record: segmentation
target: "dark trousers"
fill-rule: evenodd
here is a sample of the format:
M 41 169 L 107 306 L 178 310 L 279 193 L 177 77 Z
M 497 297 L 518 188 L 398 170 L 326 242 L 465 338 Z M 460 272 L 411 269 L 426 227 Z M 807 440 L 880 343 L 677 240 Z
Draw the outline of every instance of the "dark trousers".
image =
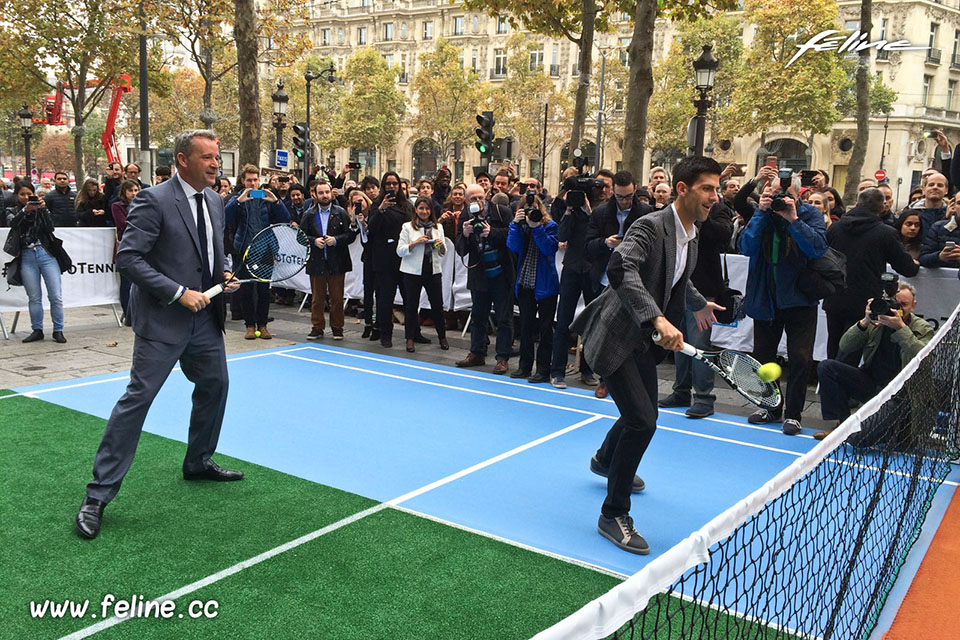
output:
M 270 283 L 250 282 L 242 284 L 237 292 L 239 296 L 245 327 L 262 327 L 266 325 L 269 313 L 270 299 Z
M 787 340 L 787 354 L 789 369 L 783 414 L 784 418 L 800 421 L 804 405 L 809 374 L 813 359 L 813 347 L 815 342 L 818 310 L 816 306 L 777 309 L 773 321 L 754 321 L 754 355 L 760 363 L 774 362 L 780 341 L 785 331 Z
M 656 429 L 658 389 L 656 361 L 652 347 L 644 353 L 633 352 L 616 371 L 604 378 L 610 395 L 618 407 L 620 417 L 609 430 L 597 454 L 598 462 L 609 469 L 607 495 L 602 507 L 602 514 L 607 517 L 624 515 L 630 511 L 630 495 L 633 479 L 643 455 L 651 440 Z
M 120 279 L 119 295 L 121 307 L 125 316 L 127 313 L 130 294 L 130 290 L 133 282 L 121 274 Z
M 861 402 L 865 402 L 871 399 L 879 390 L 878 386 L 871 376 L 861 369 L 837 360 L 827 359 L 818 364 L 818 377 L 820 384 L 821 414 L 824 420 L 844 421 L 850 414 L 849 400 L 852 398 Z
M 472 319 L 470 352 L 481 357 L 486 357 L 489 341 L 487 337 L 487 325 L 492 304 L 494 309 L 496 326 L 496 360 L 508 361 L 512 351 L 513 335 L 513 285 L 501 278 L 487 283 L 491 288 L 485 291 L 471 290 L 472 309 L 471 314 Z
M 374 314 L 374 298 L 376 290 L 376 280 L 372 269 L 369 264 L 369 261 L 364 261 L 362 274 L 363 284 L 363 318 L 366 325 L 372 325 Z
M 404 294 L 405 322 L 405 339 L 410 340 L 419 335 L 418 315 L 421 290 L 425 289 L 431 306 L 430 313 L 440 339 L 445 338 L 445 327 L 442 297 L 442 282 L 440 273 L 425 276 L 406 273 L 402 273 Z
M 568 348 L 569 326 L 573 319 L 580 296 L 583 296 L 585 304 L 589 304 L 597 295 L 591 279 L 589 273 L 578 273 L 571 269 L 565 269 L 561 272 L 560 281 L 560 290 L 556 324 L 553 340 L 550 377 L 564 377 L 568 359 Z M 580 371 L 583 375 L 589 376 L 593 373 L 585 359 L 581 358 Z
M 827 342 L 827 359 L 837 359 L 839 351 L 839 343 L 841 338 L 846 331 L 856 323 L 863 318 L 863 310 L 854 313 L 848 312 L 826 312 L 827 326 L 828 335 Z M 853 363 L 848 362 L 848 364 L 857 364 Z
M 107 502 L 115 496 L 133 460 L 145 418 L 154 399 L 175 365 L 179 362 L 186 377 L 194 383 L 187 449 L 182 470 L 189 472 L 200 471 L 216 450 L 227 398 L 228 378 L 223 336 L 214 317 L 214 305 L 194 315 L 192 331 L 178 344 L 161 343 L 136 335 L 129 384 L 114 408 L 108 422 L 94 462 L 93 479 L 87 486 L 87 496 Z
M 707 365 L 699 360 L 679 352 L 675 352 L 676 378 L 672 390 L 679 395 L 688 398 L 692 395 L 694 402 L 705 404 L 712 408 L 715 404 L 714 383 L 714 371 Z M 686 309 L 684 315 L 683 324 L 679 327 L 683 334 L 684 342 L 703 350 L 708 350 L 712 349 L 711 340 L 712 327 L 699 329 L 694 311 Z M 708 301 L 715 301 L 708 297 Z
M 387 341 L 392 340 L 393 322 L 393 305 L 400 282 L 400 270 L 375 271 L 376 289 L 377 328 L 380 332 L 380 340 Z
M 522 288 L 518 290 L 517 300 L 520 312 L 520 345 L 519 370 L 525 372 L 532 371 L 534 362 L 536 363 L 536 373 L 549 375 L 551 364 L 553 332 L 553 320 L 557 310 L 558 296 L 556 295 L 537 300 L 533 290 Z M 533 344 L 538 341 L 535 353 Z

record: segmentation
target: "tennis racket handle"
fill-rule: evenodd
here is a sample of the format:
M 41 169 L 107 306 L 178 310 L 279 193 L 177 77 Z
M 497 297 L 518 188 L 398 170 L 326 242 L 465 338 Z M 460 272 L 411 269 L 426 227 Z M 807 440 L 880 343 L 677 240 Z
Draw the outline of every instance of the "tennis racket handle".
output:
M 694 347 L 684 342 L 684 343 L 680 351 L 685 354 L 692 357 L 696 356 L 698 354 L 698 350 Z M 661 340 L 662 336 L 658 330 L 654 330 L 651 337 L 655 344 Z
M 213 298 L 223 292 L 225 288 L 225 284 L 217 284 L 202 293 L 209 298 Z

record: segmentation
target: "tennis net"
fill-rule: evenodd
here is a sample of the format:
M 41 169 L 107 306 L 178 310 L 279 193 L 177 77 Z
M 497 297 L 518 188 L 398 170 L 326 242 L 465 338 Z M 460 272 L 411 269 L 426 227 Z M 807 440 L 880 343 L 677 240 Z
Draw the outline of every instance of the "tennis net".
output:
M 882 608 L 939 488 L 960 448 L 958 409 L 960 360 L 958 306 L 929 343 L 892 382 L 814 448 L 759 489 L 669 550 L 612 590 L 536 636 L 534 640 L 573 639 L 764 639 L 809 638 L 866 639 L 875 626 Z

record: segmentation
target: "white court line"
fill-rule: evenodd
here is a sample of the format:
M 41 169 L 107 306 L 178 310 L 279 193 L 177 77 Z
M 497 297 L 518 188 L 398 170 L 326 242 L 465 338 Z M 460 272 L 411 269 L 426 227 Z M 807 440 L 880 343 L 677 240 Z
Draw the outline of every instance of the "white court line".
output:
M 393 506 L 391 508 L 411 515 L 438 523 L 528 551 L 599 573 L 623 580 L 627 579 L 629 575 L 585 561 L 562 555 L 481 530 L 405 507 Z
M 531 448 L 598 420 L 602 416 L 594 416 L 493 457 L 389 501 L 374 506 L 288 542 L 168 593 L 149 602 L 160 602 L 175 600 L 294 548 L 390 507 L 395 507 L 406 501 L 527 450 Z M 114 616 L 62 637 L 61 640 L 77 640 L 88 637 L 98 632 L 134 618 Z
M 446 369 L 441 369 L 384 358 L 355 353 L 308 345 L 305 349 L 331 354 L 393 365 L 407 368 L 497 384 L 565 396 L 615 405 L 614 400 L 607 398 L 597 398 L 592 395 L 586 395 L 558 389 L 545 385 L 531 385 L 527 383 L 514 382 L 508 379 L 474 375 Z M 724 424 L 772 433 L 777 432 L 765 427 L 737 422 L 720 418 L 706 417 L 699 420 Z M 658 412 L 681 416 L 685 416 L 683 412 L 659 408 Z M 797 438 L 813 439 L 811 435 L 797 434 Z
M 5 396 L 0 397 L 0 400 L 16 397 L 27 397 L 35 399 L 37 394 L 40 394 L 77 388 L 106 383 L 129 380 L 129 374 L 127 375 L 93 381 L 90 381 L 30 391 L 13 393 Z M 278 355 L 278 352 L 267 352 L 227 358 L 227 362 L 233 362 L 274 355 Z M 306 349 L 308 347 L 299 347 L 283 353 L 299 351 Z M 171 371 L 178 371 L 182 368 L 177 366 Z

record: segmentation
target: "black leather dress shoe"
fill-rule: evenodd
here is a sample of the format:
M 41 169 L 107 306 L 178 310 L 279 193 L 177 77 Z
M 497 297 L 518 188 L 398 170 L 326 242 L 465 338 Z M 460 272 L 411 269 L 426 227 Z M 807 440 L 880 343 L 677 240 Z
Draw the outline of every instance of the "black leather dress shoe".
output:
M 224 481 L 235 481 L 243 479 L 244 473 L 240 471 L 224 469 L 211 460 L 208 460 L 204 469 L 196 472 L 191 472 L 183 471 L 183 478 L 186 480 L 201 480 Z
M 428 338 L 419 333 L 414 336 L 413 341 L 418 344 L 430 344 L 432 340 Z
M 94 539 L 98 534 L 101 526 L 103 511 L 107 503 L 89 497 L 85 497 L 81 505 L 75 521 L 75 527 L 79 535 L 86 539 Z
M 28 343 L 45 339 L 44 338 L 43 330 L 33 330 L 27 337 L 22 340 L 23 343 Z
M 62 332 L 56 330 L 53 334 L 53 338 L 56 343 L 62 344 L 67 342 Z

